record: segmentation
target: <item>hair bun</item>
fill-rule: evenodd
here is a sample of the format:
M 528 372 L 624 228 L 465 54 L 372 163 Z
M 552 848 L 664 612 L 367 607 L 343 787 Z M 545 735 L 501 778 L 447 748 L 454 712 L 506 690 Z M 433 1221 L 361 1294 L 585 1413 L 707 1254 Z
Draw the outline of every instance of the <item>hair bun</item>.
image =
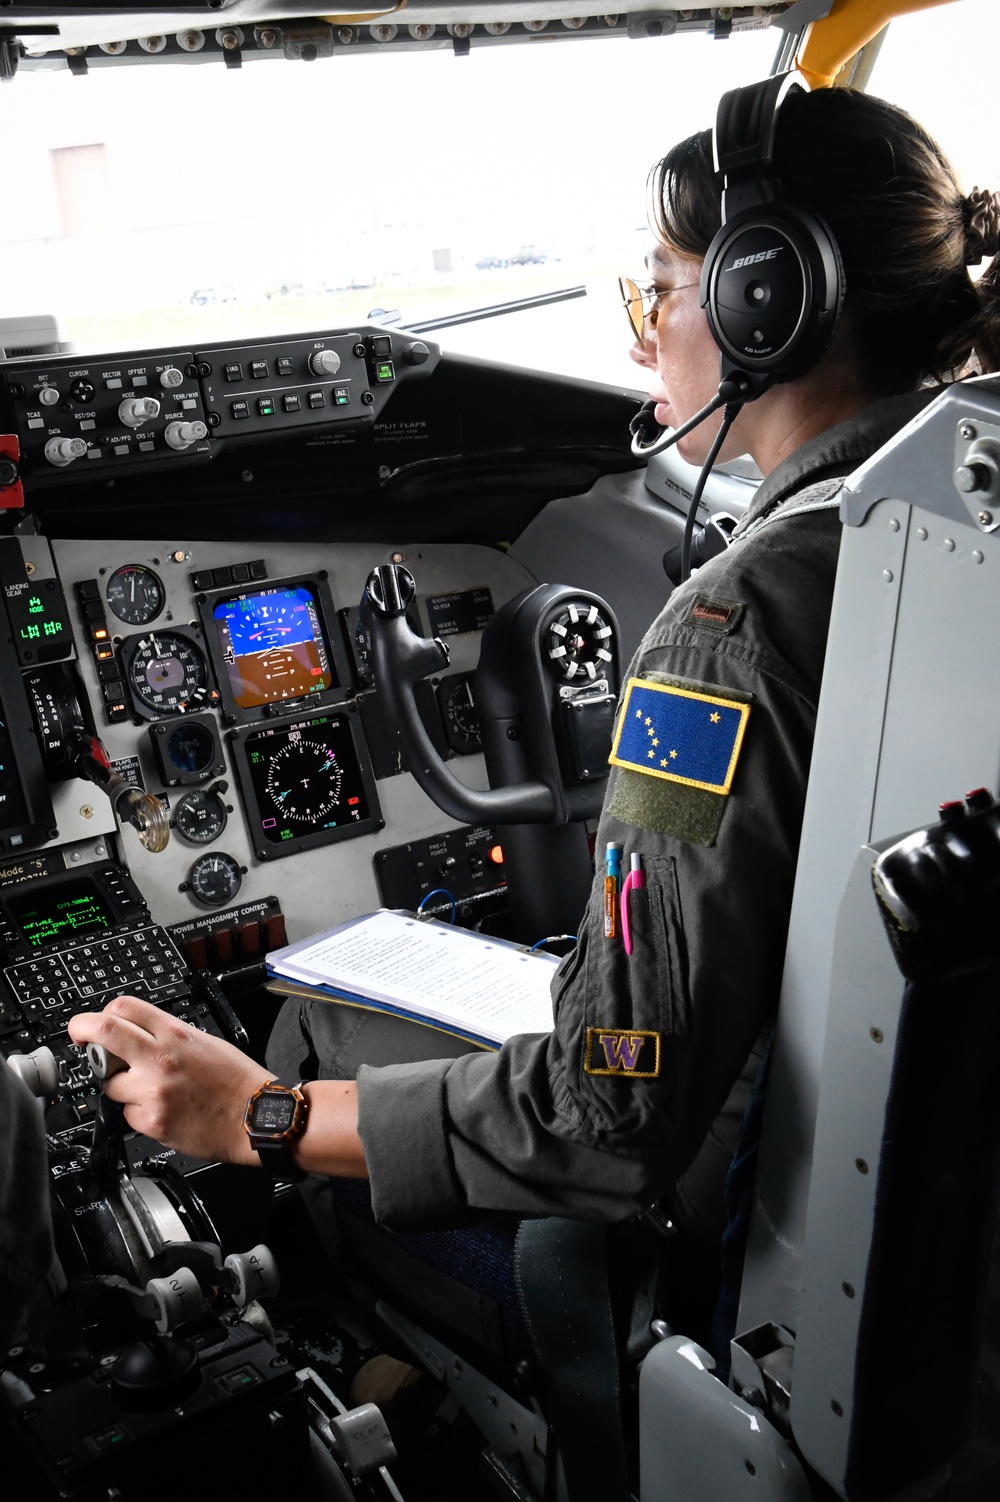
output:
M 964 259 L 966 264 L 975 264 L 987 257 L 992 258 L 1000 252 L 1000 194 L 976 187 L 962 202 L 962 212 L 965 235 L 965 246 Z

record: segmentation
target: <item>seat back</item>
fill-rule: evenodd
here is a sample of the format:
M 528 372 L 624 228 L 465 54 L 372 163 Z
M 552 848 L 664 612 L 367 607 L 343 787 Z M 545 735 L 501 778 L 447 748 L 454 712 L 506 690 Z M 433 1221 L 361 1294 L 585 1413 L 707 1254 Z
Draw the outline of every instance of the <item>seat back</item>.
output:
M 885 1422 L 889 1386 L 902 1413 L 913 1396 L 913 1364 L 871 1344 L 886 1337 L 885 1305 L 894 1277 L 903 1278 L 900 1202 L 886 1189 L 886 1123 L 892 1124 L 905 989 L 871 897 L 870 868 L 878 850 L 932 817 L 939 803 L 997 779 L 1000 743 L 1000 538 L 1000 484 L 976 464 L 975 444 L 1000 438 L 1000 381 L 986 377 L 951 387 L 844 485 L 844 531 L 796 883 L 752 1224 L 737 1329 L 748 1333 L 768 1323 L 796 1333 L 789 1416 L 795 1441 L 811 1466 L 843 1497 L 883 1497 L 917 1476 L 874 1465 L 876 1444 L 858 1449 L 877 1396 Z M 940 1075 L 932 1105 L 953 1122 L 955 1142 L 968 1142 L 968 1130 L 954 1123 L 979 1108 L 956 1066 Z M 927 1155 L 927 1216 L 956 1214 L 940 1155 Z M 925 1449 L 916 1470 L 945 1466 L 964 1429 L 953 1410 L 948 1435 Z M 915 1350 L 913 1340 L 895 1342 L 899 1355 Z M 893 1320 L 905 1327 L 904 1307 L 896 1302 Z M 913 1043 L 912 1017 L 901 1032 Z

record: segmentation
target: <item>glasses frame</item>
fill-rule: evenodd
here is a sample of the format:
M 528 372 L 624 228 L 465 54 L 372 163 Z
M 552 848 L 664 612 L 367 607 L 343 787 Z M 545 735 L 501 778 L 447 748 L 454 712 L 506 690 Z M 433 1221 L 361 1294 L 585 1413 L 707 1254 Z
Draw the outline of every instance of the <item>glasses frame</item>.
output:
M 650 284 L 641 285 L 621 274 L 618 279 L 619 288 L 631 331 L 636 341 L 642 344 L 647 342 L 647 323 L 658 313 L 664 299 L 673 293 L 698 285 L 697 281 L 668 288 L 657 288 Z

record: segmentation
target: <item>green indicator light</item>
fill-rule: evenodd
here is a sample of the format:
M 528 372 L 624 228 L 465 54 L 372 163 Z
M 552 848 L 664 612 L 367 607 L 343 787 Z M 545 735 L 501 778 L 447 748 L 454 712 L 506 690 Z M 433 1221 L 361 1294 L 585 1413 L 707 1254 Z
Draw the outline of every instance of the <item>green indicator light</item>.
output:
M 268 402 L 261 402 L 259 408 L 261 415 L 272 415 L 274 411 L 273 403 Z
M 48 622 L 44 623 L 44 632 L 46 636 L 55 636 L 60 634 L 64 627 L 61 622 L 56 621 L 54 622 Z
M 41 626 L 34 624 L 23 628 L 20 633 L 22 639 L 31 640 L 40 638 L 41 632 Z
M 393 367 L 389 364 L 382 364 L 377 367 L 377 378 L 381 381 L 389 380 L 393 378 Z
M 349 404 L 349 396 L 345 393 L 341 393 L 336 396 L 336 405 L 344 405 Z
M 28 602 L 28 613 L 43 613 L 45 609 L 39 596 L 31 596 Z

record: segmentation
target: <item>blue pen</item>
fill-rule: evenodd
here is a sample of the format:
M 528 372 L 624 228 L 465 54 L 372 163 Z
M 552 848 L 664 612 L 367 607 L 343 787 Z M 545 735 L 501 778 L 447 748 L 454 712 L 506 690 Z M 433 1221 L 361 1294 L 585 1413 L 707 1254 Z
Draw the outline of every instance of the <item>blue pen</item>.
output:
M 613 939 L 617 932 L 618 898 L 621 881 L 621 865 L 622 845 L 615 842 L 609 842 L 606 851 L 606 872 L 604 888 L 605 899 L 604 908 L 604 931 L 606 939 Z

